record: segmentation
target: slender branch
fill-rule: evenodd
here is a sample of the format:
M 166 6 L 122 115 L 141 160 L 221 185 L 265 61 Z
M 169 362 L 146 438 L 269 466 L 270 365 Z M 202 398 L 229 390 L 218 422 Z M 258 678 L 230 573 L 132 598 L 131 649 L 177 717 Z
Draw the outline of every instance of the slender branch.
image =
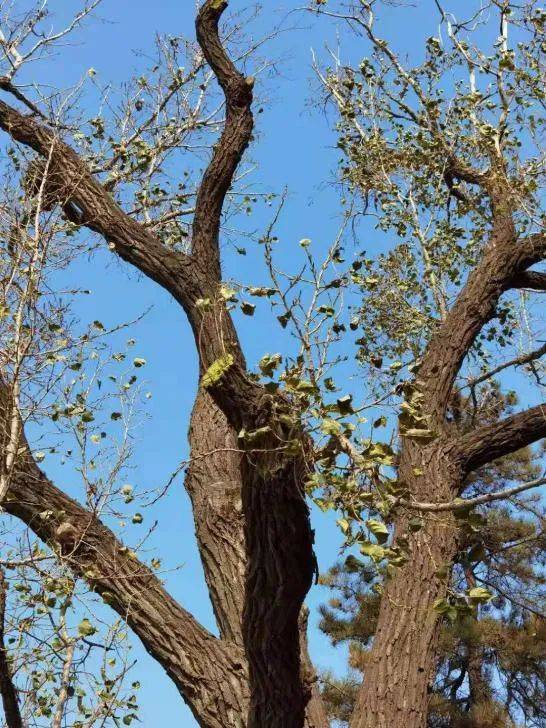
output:
M 67 701 L 69 697 L 70 675 L 73 662 L 76 643 L 75 640 L 69 640 L 66 650 L 61 677 L 60 689 L 57 700 L 57 704 L 51 728 L 61 728 Z
M 546 478 L 540 478 L 499 492 L 486 494 L 468 499 L 456 499 L 452 501 L 440 503 L 409 501 L 404 499 L 393 499 L 393 504 L 402 506 L 409 509 L 425 512 L 440 512 L 465 510 L 500 500 L 505 500 L 523 492 L 539 487 L 546 484 Z
M 522 366 L 538 359 L 546 354 L 546 343 L 540 347 L 532 351 L 527 354 L 521 355 L 503 363 L 466 383 L 461 389 L 469 387 L 473 388 L 483 382 L 488 380 L 507 368 L 514 366 Z

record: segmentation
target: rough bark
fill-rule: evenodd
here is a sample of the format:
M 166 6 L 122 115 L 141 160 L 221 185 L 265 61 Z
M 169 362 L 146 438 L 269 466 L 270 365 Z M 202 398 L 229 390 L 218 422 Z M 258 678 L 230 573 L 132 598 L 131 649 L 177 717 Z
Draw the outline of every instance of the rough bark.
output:
M 241 644 L 246 654 L 250 686 L 238 683 L 228 717 L 223 705 L 217 713 L 224 725 L 273 726 L 301 728 L 310 692 L 302 675 L 297 617 L 314 573 L 313 538 L 302 483 L 307 470 L 305 453 L 295 456 L 232 453 L 231 448 L 245 448 L 235 435 L 243 427 L 249 430 L 269 426 L 272 434 L 265 446 L 278 451 L 280 442 L 295 436 L 278 418 L 290 405 L 279 397 L 273 397 L 247 376 L 245 361 L 231 318 L 219 293 L 222 280 L 219 241 L 220 220 L 225 197 L 252 133 L 252 79 L 243 78 L 229 59 L 218 37 L 218 22 L 227 4 L 219 0 L 207 0 L 200 9 L 196 22 L 198 43 L 225 93 L 226 123 L 203 177 L 197 197 L 190 255 L 169 251 L 155 235 L 125 214 L 70 146 L 63 142 L 54 130 L 0 101 L 0 125 L 16 142 L 29 146 L 48 161 L 51 178 L 64 183 L 48 190 L 71 220 L 102 235 L 116 254 L 166 289 L 185 310 L 194 334 L 201 377 L 219 360 L 230 361 L 219 380 L 200 388 L 189 433 L 193 460 L 186 482 L 194 510 L 199 547 L 220 631 L 224 641 L 218 649 L 237 654 L 234 676 L 245 672 L 247 663 L 240 655 Z M 175 653 L 165 654 L 161 633 L 145 631 L 133 616 L 130 622 L 146 645 L 177 682 L 201 725 L 209 725 L 216 700 L 225 701 L 222 693 L 212 690 L 206 707 L 202 695 L 196 700 L 189 679 L 185 684 L 177 673 Z M 36 526 L 36 511 L 15 504 L 12 510 L 43 537 L 52 537 Z M 208 299 L 213 303 L 208 311 L 196 305 L 199 299 Z M 210 635 L 199 633 L 206 654 Z M 194 650 L 203 648 L 185 645 L 194 660 Z M 123 610 L 126 602 L 114 603 L 114 609 Z M 173 625 L 176 618 L 163 615 Z
M 489 426 L 479 428 L 464 436 L 459 436 L 457 424 L 448 418 L 448 410 L 453 401 L 453 388 L 461 367 L 480 331 L 495 315 L 500 298 L 508 289 L 530 285 L 542 286 L 538 276 L 529 274 L 526 269 L 545 258 L 545 236 L 539 233 L 520 240 L 513 220 L 513 197 L 501 162 L 494 162 L 490 171 L 467 181 L 481 186 L 489 198 L 492 219 L 490 236 L 480 261 L 471 272 L 466 283 L 446 317 L 432 337 L 426 350 L 414 385 L 423 396 L 421 415 L 436 438 L 428 446 L 405 439 L 400 458 L 399 478 L 408 487 L 411 500 L 448 501 L 461 495 L 468 472 L 546 436 L 543 407 L 539 406 Z M 443 517 L 425 519 L 426 526 L 411 538 L 410 560 L 386 583 L 370 660 L 351 725 L 355 728 L 398 726 L 421 728 L 426 725 L 429 686 L 434 672 L 438 638 L 438 625 L 433 603 L 446 595 L 447 582 L 457 551 L 457 533 L 448 510 Z M 404 513 L 395 520 L 395 534 L 405 534 L 408 521 Z M 424 472 L 423 476 L 415 477 L 414 467 Z M 441 565 L 444 576 L 436 573 Z
M 5 510 L 28 525 L 38 537 L 51 546 L 75 573 L 85 579 L 92 589 L 126 621 L 143 643 L 148 652 L 159 662 L 173 681 L 203 728 L 244 727 L 248 698 L 246 664 L 242 649 L 234 644 L 219 640 L 206 630 L 166 592 L 155 574 L 147 567 L 94 515 L 53 485 L 35 463 L 24 440 L 21 453 L 11 480 Z M 2 416 L 5 409 L 5 388 L 1 388 L 0 399 Z
M 8 657 L 4 639 L 5 631 L 6 586 L 5 576 L 2 570 L 0 570 L 0 691 L 6 724 L 7 728 L 24 728 L 24 724 L 22 718 L 18 698 L 18 693 L 12 678 L 12 672 Z
M 193 409 L 190 427 L 191 462 L 185 480 L 185 487 L 191 499 L 199 549 L 210 596 L 221 636 L 242 646 L 242 617 L 244 605 L 246 558 L 244 536 L 244 521 L 242 505 L 242 483 L 241 462 L 242 458 L 236 434 L 223 413 L 205 391 L 200 390 Z
M 435 601 L 445 596 L 451 565 L 457 551 L 458 537 L 457 528 L 452 513 L 426 518 L 424 528 L 410 537 L 410 560 L 385 583 L 373 646 L 367 661 L 364 679 L 351 724 L 351 728 L 391 728 L 401 726 L 405 728 L 423 728 L 426 724 L 431 687 L 435 672 L 439 631 L 439 617 L 433 606 Z M 433 492 L 442 498 L 454 498 L 460 481 L 460 471 L 454 460 L 451 445 L 422 448 L 410 442 L 403 450 L 400 466 L 400 476 L 410 487 L 412 493 L 424 495 Z M 408 534 L 407 523 L 408 517 L 404 516 L 398 520 L 395 536 Z M 423 475 L 417 477 L 412 473 L 415 467 L 423 469 Z
M 242 458 L 236 434 L 210 396 L 200 390 L 193 410 L 189 437 L 192 448 L 192 457 L 185 484 L 192 501 L 198 543 L 210 595 L 221 636 L 227 640 L 242 644 L 242 617 L 244 606 L 246 558 L 242 501 Z M 299 622 L 302 678 L 306 694 L 310 696 L 306 709 L 305 728 L 326 728 L 329 724 L 317 682 L 317 677 L 307 650 L 307 609 L 301 611 Z

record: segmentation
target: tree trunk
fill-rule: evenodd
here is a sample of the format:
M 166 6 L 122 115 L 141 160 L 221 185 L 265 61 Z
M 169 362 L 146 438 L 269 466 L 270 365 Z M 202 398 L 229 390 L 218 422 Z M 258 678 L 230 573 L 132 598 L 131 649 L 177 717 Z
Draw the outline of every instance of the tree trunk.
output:
M 439 632 L 439 615 L 434 609 L 434 603 L 445 596 L 452 563 L 457 551 L 458 541 L 457 526 L 450 512 L 427 516 L 422 529 L 408 536 L 408 515 L 401 516 L 396 524 L 395 537 L 405 536 L 409 538 L 410 559 L 385 582 L 374 642 L 367 663 L 364 679 L 351 724 L 351 728 L 422 728 L 426 726 L 430 693 L 435 673 Z M 406 444 L 402 452 L 399 479 L 408 485 L 411 493 L 417 499 L 434 494 L 439 501 L 450 500 L 456 495 L 460 481 L 456 472 L 449 467 L 447 454 L 439 447 L 422 450 L 414 444 Z M 422 469 L 423 475 L 415 476 L 414 468 Z
M 185 482 L 186 489 L 191 498 L 196 529 L 197 540 L 210 596 L 221 637 L 226 640 L 243 645 L 242 620 L 245 598 L 246 551 L 242 502 L 242 454 L 236 433 L 208 393 L 200 387 L 193 410 L 189 436 L 192 457 Z M 300 633 L 302 681 L 307 688 L 307 702 L 304 724 L 306 728 L 328 728 L 329 724 L 317 684 L 316 675 L 307 650 L 307 610 L 304 606 L 299 619 Z M 248 701 L 248 685 L 241 697 L 242 702 Z
M 185 487 L 191 499 L 196 530 L 196 536 L 209 593 L 221 637 L 242 646 L 242 615 L 244 606 L 246 561 L 241 488 L 241 462 L 243 455 L 240 451 L 237 435 L 222 412 L 204 389 L 200 388 L 193 408 L 189 436 L 191 452 L 191 461 L 185 481 Z
M 5 638 L 4 640 L 5 626 L 6 588 L 5 576 L 3 572 L 0 568 L 0 693 L 2 700 L 2 704 L 7 728 L 25 728 L 20 711 L 17 690 L 13 682 L 10 664 L 5 646 Z

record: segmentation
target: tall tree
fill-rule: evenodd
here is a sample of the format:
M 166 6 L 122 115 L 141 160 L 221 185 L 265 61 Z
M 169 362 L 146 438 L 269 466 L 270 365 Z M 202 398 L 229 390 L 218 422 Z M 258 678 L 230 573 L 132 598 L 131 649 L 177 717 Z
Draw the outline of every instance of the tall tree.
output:
M 220 635 L 215 637 L 167 593 L 157 575 L 136 557 L 99 518 L 95 492 L 88 493 L 85 507 L 54 484 L 41 469 L 25 433 L 26 409 L 17 366 L 6 365 L 0 388 L 2 449 L 1 492 L 6 511 L 24 523 L 123 618 L 171 678 L 202 727 L 324 727 L 327 722 L 306 650 L 302 605 L 316 570 L 306 493 L 325 485 L 321 505 L 334 504 L 345 512 L 340 524 L 348 539 L 378 563 L 389 562 L 372 649 L 352 720 L 352 726 L 425 725 L 439 645 L 441 612 L 468 610 L 471 603 L 490 599 L 485 587 L 471 587 L 466 595 L 450 592 L 451 572 L 459 549 L 460 521 L 476 526 L 473 508 L 539 486 L 540 477 L 501 491 L 491 488 L 472 494 L 471 473 L 546 436 L 542 405 L 484 422 L 475 396 L 461 403 L 460 386 L 476 387 L 467 365 L 495 317 L 511 322 L 500 297 L 518 288 L 544 289 L 543 275 L 529 269 L 546 255 L 539 191 L 543 168 L 540 159 L 519 153 L 515 132 L 523 122 L 511 105 L 523 98 L 530 140 L 537 123 L 532 109 L 544 101 L 540 91 L 542 22 L 534 7 L 496 6 L 503 32 L 491 58 L 460 40 L 468 24 L 448 25 L 449 53 L 436 38 L 428 42 L 426 64 L 406 72 L 387 44 L 375 35 L 371 5 L 364 3 L 344 18 L 366 36 L 376 54 L 357 71 L 338 67 L 323 80 L 341 110 L 341 146 L 347 157 L 347 175 L 356 190 L 375 195 L 385 211 L 383 226 L 403 238 L 414 233 L 421 247 L 419 263 L 407 242 L 377 262 L 381 277 L 373 276 L 374 261 L 359 258 L 347 273 L 325 282 L 326 267 L 342 265 L 341 246 L 336 240 L 323 268 L 309 256 L 314 286 L 337 302 L 336 291 L 352 285 L 371 294 L 349 325 L 363 330 L 358 358 L 379 368 L 378 341 L 390 363 L 388 381 L 402 397 L 398 433 L 399 445 L 359 440 L 348 419 L 358 414 L 349 395 L 330 400 L 334 388 L 323 366 L 313 369 L 307 360 L 310 342 L 329 326 L 338 339 L 347 330 L 332 306 L 312 298 L 307 330 L 297 330 L 304 352 L 273 381 L 282 356 L 270 355 L 259 362 L 260 376 L 248 369 L 230 311 L 234 290 L 223 281 L 220 239 L 222 216 L 254 128 L 252 109 L 254 80 L 237 69 L 247 55 L 228 53 L 230 35 L 220 38 L 219 23 L 227 4 L 223 0 L 205 0 L 196 17 L 197 48 L 186 73 L 178 59 L 180 38 L 161 45 L 166 76 L 140 78 L 113 130 L 106 131 L 104 118 L 93 118 L 92 144 L 41 99 L 28 98 L 18 79 L 27 61 L 43 56 L 98 4 L 91 1 L 63 32 L 44 32 L 42 5 L 14 25 L 2 43 L 5 73 L 0 84 L 10 102 L 0 100 L 0 126 L 19 150 L 33 151 L 22 180 L 34 213 L 30 223 L 38 252 L 42 219 L 56 212 L 76 230 L 88 230 L 106 242 L 111 252 L 165 289 L 183 310 L 191 327 L 199 362 L 199 386 L 190 424 L 191 461 L 185 482 L 193 507 L 198 544 Z M 219 131 L 190 208 L 184 182 L 165 191 L 165 169 L 190 132 Z M 415 317 L 398 318 L 404 338 L 393 339 L 397 360 L 387 335 L 408 300 L 389 284 L 390 272 L 406 265 L 413 271 L 410 299 L 424 335 L 415 336 Z M 279 287 L 270 231 L 263 241 L 274 288 L 250 291 L 265 298 L 272 289 L 286 308 L 278 323 L 297 327 L 300 299 L 291 302 Z M 480 73 L 494 85 L 484 90 L 456 88 L 453 103 L 445 102 L 442 74 L 471 66 L 470 81 Z M 92 417 L 83 394 L 75 404 L 53 412 L 52 419 L 76 415 L 83 429 Z M 509 21 L 527 35 L 518 66 L 507 46 Z M 204 96 L 214 77 L 223 94 L 216 112 L 203 116 Z M 532 363 L 543 354 L 541 349 L 496 367 Z M 436 215 L 433 232 L 421 228 L 423 210 Z M 34 264 L 25 267 L 31 299 L 35 290 Z
M 371 650 L 366 657 L 366 674 L 351 722 L 353 728 L 394 725 L 421 726 L 426 722 L 441 630 L 435 610 L 457 606 L 449 594 L 450 574 L 459 549 L 459 509 L 452 504 L 472 490 L 473 475 L 481 468 L 542 439 L 545 433 L 544 404 L 538 398 L 538 405 L 492 421 L 481 417 L 476 387 L 511 367 L 531 365 L 541 383 L 540 346 L 510 356 L 510 341 L 516 330 L 518 291 L 543 291 L 544 275 L 531 268 L 544 260 L 541 130 L 543 126 L 544 12 L 533 3 L 493 2 L 470 8 L 468 16 L 435 2 L 440 33 L 426 40 L 423 61 L 411 66 L 381 34 L 380 2 L 317 3 L 314 11 L 344 24 L 360 41 L 366 55 L 357 67 L 342 62 L 342 51 L 333 52 L 334 65 L 324 70 L 317 61 L 316 72 L 337 111 L 342 177 L 349 191 L 365 201 L 359 212 L 374 219 L 378 230 L 399 239 L 379 256 L 360 256 L 351 271 L 365 297 L 351 324 L 359 333 L 360 358 L 382 401 L 398 403 L 398 451 L 370 447 L 365 452 L 344 432 L 330 448 L 350 456 L 355 486 L 330 489 L 337 506 L 345 504 L 342 524 L 350 544 L 360 543 L 362 551 L 380 563 L 390 562 L 389 578 L 385 581 Z M 476 505 L 503 497 L 494 491 L 474 501 Z M 363 490 L 375 513 L 366 523 Z M 385 520 L 395 528 L 390 548 Z M 414 10 L 398 9 L 400 21 Z M 479 594 L 469 585 L 467 600 Z M 529 336 L 540 336 L 537 323 Z

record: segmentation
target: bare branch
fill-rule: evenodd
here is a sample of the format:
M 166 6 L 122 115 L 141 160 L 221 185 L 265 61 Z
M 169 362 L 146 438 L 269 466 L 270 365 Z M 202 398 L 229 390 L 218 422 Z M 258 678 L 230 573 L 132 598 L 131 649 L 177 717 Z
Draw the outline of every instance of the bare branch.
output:
M 506 500 L 514 496 L 546 484 L 546 478 L 541 478 L 498 492 L 485 494 L 474 498 L 466 499 L 456 499 L 450 502 L 436 503 L 419 502 L 393 498 L 393 504 L 402 506 L 409 509 L 425 512 L 441 512 L 465 510 L 500 500 Z

